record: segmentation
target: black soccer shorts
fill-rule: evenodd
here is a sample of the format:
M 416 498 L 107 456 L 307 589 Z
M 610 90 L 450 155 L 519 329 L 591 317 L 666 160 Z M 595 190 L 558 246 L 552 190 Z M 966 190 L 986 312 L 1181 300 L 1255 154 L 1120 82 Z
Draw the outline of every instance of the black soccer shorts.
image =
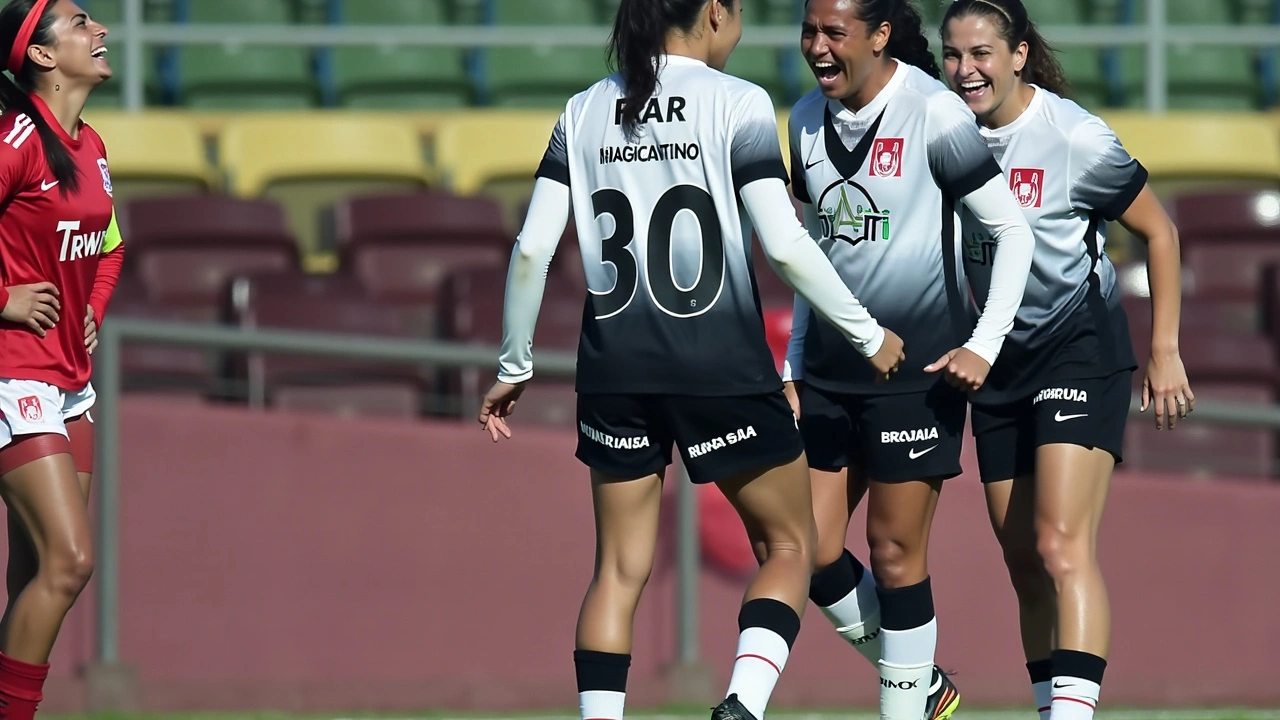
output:
M 832 471 L 852 467 L 863 467 L 870 479 L 882 482 L 952 478 L 961 473 L 960 457 L 967 412 L 967 400 L 964 394 L 941 381 L 925 392 L 877 395 L 855 395 L 822 390 L 804 382 L 801 392 L 800 427 L 810 468 Z
M 576 457 L 590 468 L 619 479 L 636 479 L 663 471 L 671 462 L 673 445 L 678 448 L 692 482 L 702 484 L 718 481 L 743 472 L 785 464 L 798 458 L 804 451 L 794 415 L 781 390 L 763 395 L 716 397 L 632 394 L 616 395 L 578 394 L 578 442 Z
M 973 431 L 976 441 L 980 474 L 983 482 L 993 482 L 1034 475 L 1037 447 L 1051 444 L 1068 444 L 1105 450 L 1113 455 L 1118 465 L 1122 460 L 1123 441 L 1131 399 L 1132 370 L 1125 370 L 1103 378 L 1048 382 L 1035 394 L 1014 402 L 995 406 L 973 405 Z

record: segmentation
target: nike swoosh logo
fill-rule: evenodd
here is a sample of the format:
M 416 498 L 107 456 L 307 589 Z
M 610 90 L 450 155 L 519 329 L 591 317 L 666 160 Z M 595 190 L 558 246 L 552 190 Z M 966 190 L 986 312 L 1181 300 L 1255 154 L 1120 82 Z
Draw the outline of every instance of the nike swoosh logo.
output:
M 1073 419 L 1083 418 L 1088 416 L 1088 414 L 1081 414 L 1063 415 L 1059 410 L 1055 415 L 1055 420 L 1058 422 L 1062 422 Z
M 47 191 L 58 184 L 60 182 L 56 180 L 50 183 L 42 181 L 41 186 L 41 191 Z
M 811 169 L 816 166 L 822 163 L 824 160 L 820 160 L 808 163 L 804 166 L 806 170 Z
M 1055 689 L 1059 689 L 1071 687 L 1076 686 L 1073 684 L 1065 684 L 1056 682 L 1052 685 Z
M 914 448 L 909 451 L 909 458 L 913 460 L 923 456 L 939 446 L 938 445 L 934 445 L 922 451 L 917 452 Z

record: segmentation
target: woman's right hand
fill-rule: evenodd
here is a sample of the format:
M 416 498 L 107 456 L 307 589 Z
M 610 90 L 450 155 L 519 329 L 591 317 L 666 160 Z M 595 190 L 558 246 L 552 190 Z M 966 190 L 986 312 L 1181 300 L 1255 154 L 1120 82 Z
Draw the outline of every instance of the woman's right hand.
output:
M 800 416 L 800 403 L 799 399 L 800 391 L 800 381 L 785 381 L 783 388 L 784 394 L 797 420 Z
M 54 328 L 59 318 L 60 302 L 58 298 L 59 292 L 54 284 L 47 282 L 8 287 L 9 298 L 0 315 L 4 320 L 28 326 L 41 338 L 46 337 L 46 330 Z

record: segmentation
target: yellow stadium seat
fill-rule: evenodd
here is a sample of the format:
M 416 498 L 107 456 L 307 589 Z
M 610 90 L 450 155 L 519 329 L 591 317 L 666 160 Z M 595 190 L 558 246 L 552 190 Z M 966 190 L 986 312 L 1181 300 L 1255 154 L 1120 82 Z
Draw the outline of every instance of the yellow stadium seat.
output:
M 197 185 L 206 190 L 217 186 L 217 174 L 209 163 L 202 137 L 198 127 L 180 114 L 159 112 L 133 113 L 114 111 L 94 111 L 85 115 L 86 122 L 96 130 L 106 145 L 113 180 L 132 181 L 178 181 Z
M 245 116 L 227 122 L 220 135 L 220 163 L 228 175 L 231 192 L 244 197 L 260 196 L 273 182 L 331 179 L 371 180 L 394 180 L 427 185 L 433 181 L 433 174 L 425 161 L 419 134 L 413 124 L 403 119 L 372 114 L 339 112 L 333 113 L 308 112 Z
M 1148 169 L 1153 179 L 1183 179 L 1190 178 L 1260 180 L 1280 181 L 1280 134 L 1273 120 L 1262 114 L 1238 113 L 1171 112 L 1160 116 L 1139 112 L 1115 111 L 1102 113 L 1102 117 L 1114 130 L 1126 149 Z
M 435 133 L 434 148 L 435 162 L 445 184 L 458 194 L 476 194 L 489 182 L 514 179 L 531 179 L 540 162 L 560 113 L 553 110 L 498 110 L 489 112 L 459 115 L 441 122 Z

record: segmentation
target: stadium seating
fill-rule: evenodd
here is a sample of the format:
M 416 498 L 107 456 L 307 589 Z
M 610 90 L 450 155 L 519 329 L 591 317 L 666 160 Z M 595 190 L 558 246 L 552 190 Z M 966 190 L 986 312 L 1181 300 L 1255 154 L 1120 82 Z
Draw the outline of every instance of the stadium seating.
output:
M 278 205 L 267 201 L 209 195 L 138 200 L 122 206 L 119 216 L 122 231 L 128 238 L 127 264 L 138 273 L 153 298 L 165 304 L 209 308 L 215 317 L 227 280 L 236 274 L 269 270 L 284 271 L 298 268 L 300 263 L 296 241 L 287 228 L 283 213 Z
M 1280 183 L 1280 137 L 1273 122 L 1258 116 L 1227 113 L 1173 113 L 1157 116 L 1142 112 L 1104 112 L 1103 117 L 1130 153 L 1141 160 L 1155 179 L 1228 179 Z
M 1132 420 L 1127 427 L 1125 446 L 1125 466 L 1196 476 L 1219 475 L 1242 477 L 1265 477 L 1274 474 L 1276 451 L 1275 434 L 1266 429 L 1221 427 L 1202 422 L 1184 421 L 1172 432 L 1155 430 L 1152 408 L 1147 413 Z M 1197 401 L 1215 401 L 1263 405 L 1274 403 L 1274 393 L 1270 388 L 1229 383 L 1198 382 L 1193 388 Z
M 406 317 L 409 333 L 429 337 L 435 335 L 440 290 L 449 275 L 457 270 L 506 266 L 512 240 L 495 201 L 482 197 L 460 197 L 437 191 L 433 192 L 355 197 L 344 200 L 336 206 L 334 226 L 342 267 L 358 277 L 379 301 L 394 303 Z
M 217 174 L 210 165 L 203 141 L 195 125 L 178 114 L 147 113 L 142 115 L 111 112 L 92 112 L 85 119 L 100 135 L 106 145 L 116 202 L 125 202 L 131 197 L 191 192 L 207 192 L 221 184 Z
M 531 47 L 494 47 L 483 51 L 488 86 L 487 94 L 491 104 L 496 107 L 525 108 L 529 107 L 562 108 L 570 96 L 586 88 L 608 73 L 605 52 L 602 47 L 577 47 L 537 45 Z M 603 23 L 605 18 L 593 0 L 493 0 L 495 10 L 494 23 L 504 26 L 577 26 Z
M 434 174 L 426 162 L 421 139 L 412 123 L 391 117 L 353 113 L 337 113 L 252 117 L 243 117 L 227 123 L 219 137 L 220 163 L 228 171 L 230 191 L 242 197 L 270 196 L 284 204 L 291 227 L 305 251 L 330 250 L 321 239 L 320 210 L 355 192 L 425 186 L 433 183 Z
M 296 356 L 285 354 L 252 354 L 237 359 L 231 374 L 244 387 L 252 388 L 261 383 L 270 401 L 297 409 L 324 409 L 342 414 L 401 416 L 416 416 L 422 392 L 429 392 L 434 383 L 433 373 L 400 364 Z M 378 310 L 375 302 L 355 277 L 344 274 L 320 276 L 288 272 L 243 274 L 232 281 L 227 294 L 227 318 L 240 326 L 357 334 L 361 336 L 401 337 L 405 334 L 398 314 L 384 309 Z
M 462 341 L 496 345 L 501 339 L 504 296 L 500 289 L 506 286 L 506 267 L 456 272 L 449 278 L 441 305 L 441 323 L 444 336 Z M 534 338 L 535 362 L 537 349 L 576 350 L 580 332 L 585 294 L 580 289 L 561 283 L 548 281 Z M 528 407 L 525 419 L 539 424 L 572 425 L 575 417 L 576 400 L 572 381 L 540 376 L 531 383 L 522 398 L 522 408 Z M 470 368 L 446 373 L 442 382 L 448 393 L 459 399 L 461 415 L 470 416 L 478 409 L 476 402 L 492 382 L 492 370 Z
M 452 108 L 473 104 L 472 84 L 465 65 L 465 51 L 460 49 L 388 45 L 337 47 L 332 50 L 333 73 L 340 104 L 346 107 L 369 109 L 428 108 Z M 346 0 L 338 4 L 341 23 L 357 25 L 443 25 L 453 22 L 452 3 L 444 0 Z
M 218 354 L 180 347 L 129 342 L 122 348 L 121 367 L 125 391 L 133 392 L 164 392 L 213 397 L 222 391 L 216 369 Z M 108 319 L 115 316 L 176 322 L 211 322 L 217 319 L 218 309 L 203 307 L 178 307 L 162 304 L 149 294 L 141 278 L 126 273 L 119 279 L 108 309 Z
M 458 194 L 477 194 L 489 183 L 501 180 L 519 179 L 531 182 L 544 153 L 560 113 L 556 111 L 527 111 L 499 111 L 444 120 L 439 126 L 434 140 L 435 162 L 445 184 Z
M 194 45 L 181 48 L 176 61 L 181 79 L 179 90 L 182 104 L 195 108 L 299 109 L 318 105 L 319 89 L 312 68 L 311 51 L 305 48 L 276 46 L 251 46 L 229 43 L 225 45 Z M 288 23 L 298 18 L 289 0 L 187 0 L 191 23 Z

